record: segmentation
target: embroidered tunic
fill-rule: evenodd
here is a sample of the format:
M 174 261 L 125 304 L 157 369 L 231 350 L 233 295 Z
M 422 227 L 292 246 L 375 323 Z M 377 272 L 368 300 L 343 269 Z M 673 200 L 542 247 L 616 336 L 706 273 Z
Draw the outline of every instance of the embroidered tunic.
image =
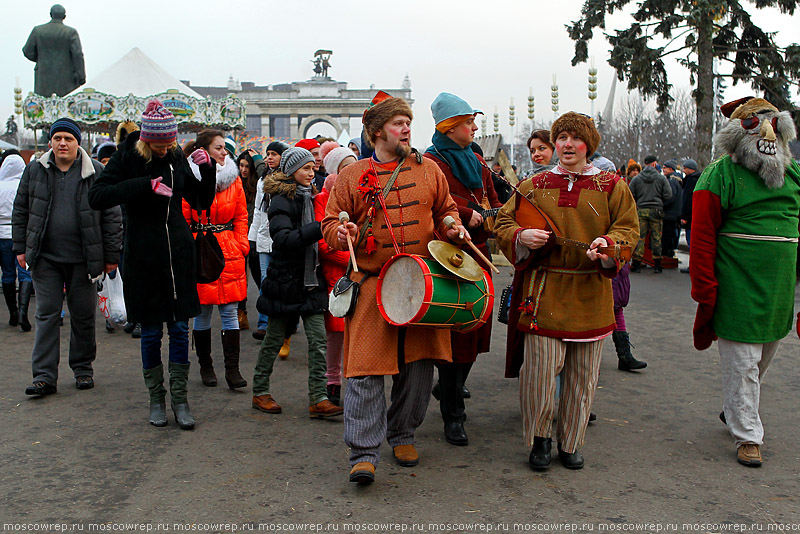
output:
M 373 375 L 392 375 L 398 373 L 398 328 L 385 321 L 378 310 L 376 297 L 377 277 L 381 269 L 395 254 L 390 233 L 382 209 L 376 209 L 372 229 L 377 249 L 373 254 L 366 254 L 366 237 L 355 252 L 360 273 L 351 273 L 351 279 L 359 282 L 367 271 L 372 274 L 361 286 L 356 308 L 353 314 L 345 319 L 344 352 L 344 373 L 346 377 Z M 385 202 L 395 238 L 402 252 L 428 257 L 427 243 L 435 238 L 434 231 L 444 237 L 446 230 L 443 220 L 448 215 L 459 221 L 457 207 L 450 196 L 447 181 L 439 168 L 427 158 L 418 164 L 413 155 L 406 159 Z M 360 229 L 367 219 L 369 205 L 362 198 L 357 188 L 363 173 L 373 164 L 382 188 L 386 186 L 398 162 L 381 164 L 371 159 L 364 159 L 345 168 L 338 176 L 329 199 L 322 225 L 324 239 L 333 249 L 342 250 L 338 240 L 339 213 L 344 210 Z M 404 359 L 406 363 L 424 359 L 451 361 L 450 334 L 449 330 L 415 326 L 406 328 Z
M 590 261 L 583 249 L 556 245 L 548 254 L 535 249 L 526 259 L 518 256 L 517 237 L 524 228 L 516 222 L 516 213 L 524 199 L 516 193 L 498 213 L 494 234 L 505 255 L 516 267 L 510 314 L 506 376 L 517 376 L 523 355 L 521 333 L 530 333 L 567 340 L 583 340 L 604 335 L 612 331 L 615 324 L 611 280 L 617 273 L 617 268 L 604 269 L 599 261 Z M 538 207 L 551 218 L 563 237 L 589 243 L 597 237 L 605 237 L 609 244 L 620 242 L 635 244 L 638 239 L 638 221 L 635 203 L 627 185 L 615 174 L 594 170 L 594 174 L 566 176 L 552 170 L 534 176 L 519 185 L 520 193 L 533 200 Z M 527 300 L 530 305 L 527 313 L 520 313 L 519 306 Z M 529 250 L 519 246 L 526 254 Z
M 757 174 L 733 162 L 730 156 L 724 156 L 707 167 L 697 183 L 693 197 L 692 242 L 690 263 L 692 271 L 692 296 L 700 305 L 695 329 L 710 324 L 715 334 L 728 340 L 751 343 L 764 343 L 782 339 L 792 327 L 796 276 L 795 272 L 800 204 L 800 166 L 793 162 L 787 170 L 782 188 L 770 189 Z

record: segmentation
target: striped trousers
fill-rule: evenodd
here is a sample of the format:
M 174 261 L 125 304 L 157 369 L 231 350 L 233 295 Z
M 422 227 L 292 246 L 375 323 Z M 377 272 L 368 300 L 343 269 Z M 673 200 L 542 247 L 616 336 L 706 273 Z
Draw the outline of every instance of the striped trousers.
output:
M 433 376 L 433 360 L 421 360 L 406 364 L 401 361 L 399 374 L 392 376 L 391 404 L 387 411 L 384 387 L 385 378 L 383 375 L 354 377 L 348 379 L 344 399 L 344 438 L 346 445 L 350 447 L 350 465 L 365 461 L 377 465 L 380 459 L 380 447 L 385 437 L 390 446 L 413 444 L 415 431 L 423 422 L 431 395 Z
M 528 334 L 525 338 L 525 357 L 520 373 L 520 397 L 524 436 L 528 448 L 533 446 L 534 437 L 550 438 L 556 399 L 556 378 L 563 368 L 564 372 L 558 411 L 558 435 L 559 445 L 564 452 L 571 453 L 576 451 L 582 446 L 597 385 L 602 352 L 603 340 L 588 342 L 565 342 L 560 339 Z

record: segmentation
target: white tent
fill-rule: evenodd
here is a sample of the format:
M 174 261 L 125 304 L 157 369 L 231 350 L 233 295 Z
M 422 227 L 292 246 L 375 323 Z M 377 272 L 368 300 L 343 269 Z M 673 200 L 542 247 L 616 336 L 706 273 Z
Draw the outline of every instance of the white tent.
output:
M 245 102 L 233 95 L 218 98 L 206 99 L 167 72 L 137 48 L 133 48 L 130 52 L 83 86 L 63 97 L 45 97 L 30 93 L 23 103 L 25 126 L 29 128 L 48 128 L 57 118 L 66 116 L 72 118 L 88 131 L 101 132 L 113 131 L 119 122 L 129 120 L 138 121 L 151 97 L 156 97 L 177 119 L 179 131 L 191 131 L 209 127 L 231 130 L 245 129 Z
M 120 96 L 130 94 L 139 97 L 145 97 L 174 90 L 185 95 L 200 99 L 205 98 L 193 90 L 163 69 L 139 49 L 135 47 L 119 60 L 82 86 L 69 94 L 73 95 L 80 93 L 89 88 L 102 93 Z

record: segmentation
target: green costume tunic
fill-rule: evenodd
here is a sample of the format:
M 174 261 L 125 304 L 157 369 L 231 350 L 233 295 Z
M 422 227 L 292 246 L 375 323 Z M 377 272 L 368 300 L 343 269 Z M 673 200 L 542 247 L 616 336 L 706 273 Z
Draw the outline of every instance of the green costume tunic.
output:
M 771 190 L 757 174 L 733 162 L 730 156 L 724 156 L 707 167 L 698 182 L 694 192 L 706 190 L 719 197 L 722 220 L 717 232 L 715 272 L 719 284 L 713 320 L 713 330 L 720 337 L 734 341 L 753 343 L 764 343 L 782 339 L 792 327 L 796 272 L 797 243 L 765 241 L 730 236 L 724 234 L 743 234 L 754 236 L 798 237 L 798 216 L 800 212 L 800 166 L 794 161 L 786 171 L 784 186 Z

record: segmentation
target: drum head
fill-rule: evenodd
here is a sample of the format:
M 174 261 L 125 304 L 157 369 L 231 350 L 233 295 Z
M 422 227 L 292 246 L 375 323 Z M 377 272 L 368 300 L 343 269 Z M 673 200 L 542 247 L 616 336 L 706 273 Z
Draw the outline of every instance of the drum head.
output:
M 383 274 L 383 278 L 380 298 L 386 315 L 394 324 L 406 324 L 417 315 L 425 299 L 425 277 L 421 266 L 415 258 L 410 256 L 401 256 L 395 258 Z

